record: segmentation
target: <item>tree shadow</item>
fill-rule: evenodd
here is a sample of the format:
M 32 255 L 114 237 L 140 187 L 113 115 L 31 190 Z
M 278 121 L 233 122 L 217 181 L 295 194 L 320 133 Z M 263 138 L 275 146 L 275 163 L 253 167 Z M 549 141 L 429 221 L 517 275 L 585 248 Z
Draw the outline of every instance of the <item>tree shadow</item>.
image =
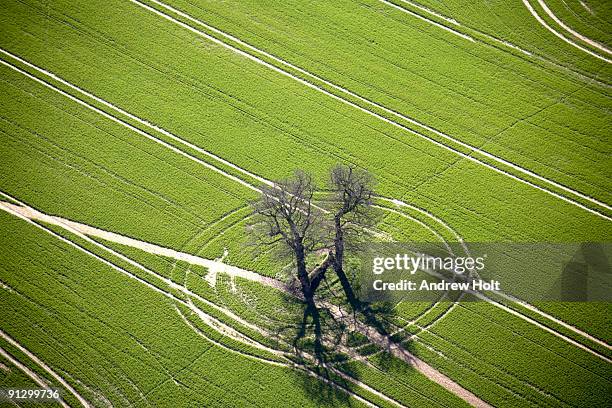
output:
M 352 310 L 349 304 L 343 299 L 336 281 L 323 286 L 317 297 L 317 308 L 315 314 L 299 296 L 299 288 L 294 288 L 294 296 L 284 297 L 288 309 L 294 311 L 295 317 L 290 324 L 279 326 L 278 333 L 286 338 L 292 346 L 292 359 L 305 374 L 297 376 L 304 391 L 312 401 L 321 406 L 350 406 L 355 400 L 351 393 L 362 393 L 363 389 L 357 384 L 362 381 L 360 373 L 356 369 L 359 365 L 358 361 L 385 350 L 384 345 L 376 344 L 363 330 L 370 330 L 388 340 L 387 347 L 391 345 L 402 346 L 402 342 L 406 339 L 404 335 L 393 336 L 393 332 L 398 326 L 396 322 L 396 311 L 391 302 L 361 303 L 362 307 L 357 311 Z

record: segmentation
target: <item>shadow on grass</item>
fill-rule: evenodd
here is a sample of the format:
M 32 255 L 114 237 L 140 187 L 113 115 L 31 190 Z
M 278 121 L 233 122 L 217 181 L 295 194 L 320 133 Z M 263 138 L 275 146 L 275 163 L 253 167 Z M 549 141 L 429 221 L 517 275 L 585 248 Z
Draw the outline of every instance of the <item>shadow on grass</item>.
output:
M 292 359 L 309 372 L 298 376 L 305 393 L 318 406 L 350 406 L 356 402 L 351 393 L 363 394 L 363 390 L 357 383 L 361 382 L 360 373 L 356 370 L 359 364 L 349 364 L 353 361 L 363 359 L 373 354 L 384 350 L 384 346 L 377 344 L 368 337 L 368 330 L 386 338 L 389 344 L 401 345 L 405 337 L 391 335 L 398 325 L 394 322 L 396 315 L 395 309 L 391 303 L 381 302 L 374 304 L 365 304 L 357 311 L 353 311 L 348 303 L 335 293 L 333 282 L 318 297 L 316 313 L 310 310 L 308 305 L 295 297 L 288 296 L 284 299 L 287 304 L 286 310 L 291 310 L 296 314 L 290 323 L 277 327 L 277 333 L 293 346 Z M 342 312 L 339 317 L 338 310 Z

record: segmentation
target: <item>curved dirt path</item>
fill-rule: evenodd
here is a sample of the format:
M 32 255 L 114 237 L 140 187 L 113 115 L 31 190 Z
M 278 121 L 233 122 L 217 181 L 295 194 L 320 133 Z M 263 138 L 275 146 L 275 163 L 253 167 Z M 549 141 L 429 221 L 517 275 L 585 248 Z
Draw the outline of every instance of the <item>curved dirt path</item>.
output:
M 210 167 L 216 171 L 234 179 L 244 185 L 254 190 L 259 191 L 259 189 L 244 181 L 224 172 L 221 170 L 188 154 L 171 146 L 160 140 L 124 122 L 119 119 L 100 110 L 84 102 L 45 82 L 16 67 L 11 64 L 4 61 L 0 61 L 5 65 L 35 80 L 36 81 L 61 93 L 78 103 L 91 109 L 92 109 L 108 118 L 129 128 L 148 138 L 156 141 L 184 156 L 197 161 L 206 166 Z M 66 84 L 74 89 L 91 97 L 95 97 L 93 95 L 89 94 L 77 87 L 59 79 L 58 77 L 31 64 L 3 50 L 2 52 L 19 60 L 42 73 Z M 221 267 L 223 268 L 221 272 L 230 274 L 235 273 L 242 274 L 243 272 L 239 270 L 226 270 L 227 265 Z M 261 276 L 249 271 L 245 272 L 251 272 L 241 276 L 247 279 L 254 278 L 252 275 Z M 103 102 L 108 106 L 124 114 L 129 115 L 129 113 L 120 110 L 107 102 Z M 154 126 L 132 115 L 131 117 L 150 127 Z M 251 176 L 263 180 L 268 181 L 245 171 Z M 215 265 L 209 265 L 209 267 L 215 268 Z M 390 200 L 392 201 L 399 202 L 398 200 Z M 212 157 L 217 157 L 209 153 Z M 205 260 L 209 262 L 215 262 L 213 261 Z M 234 166 L 234 168 L 239 169 L 238 167 Z M 155 129 L 159 131 L 159 127 Z M 273 279 L 268 284 L 274 281 Z M 175 138 L 180 139 L 173 135 Z M 177 253 L 173 254 L 177 256 Z M 183 254 L 190 256 L 189 254 Z
M 0 202 L 0 209 L 26 221 L 50 234 L 73 247 L 95 258 L 115 270 L 139 282 L 170 299 L 187 307 L 207 325 L 221 334 L 232 338 L 238 341 L 284 357 L 289 363 L 288 365 L 324 382 L 335 388 L 347 393 L 370 407 L 377 407 L 365 398 L 301 365 L 295 363 L 278 350 L 272 349 L 241 333 L 205 312 L 196 306 L 190 301 L 186 301 L 177 297 L 171 293 L 165 291 L 124 269 L 117 266 L 92 252 L 57 234 L 51 230 L 33 221 L 38 220 L 62 227 L 90 243 L 101 248 L 140 269 L 168 283 L 171 287 L 191 296 L 213 307 L 239 323 L 255 330 L 264 335 L 270 335 L 266 331 L 244 320 L 230 311 L 211 302 L 158 274 L 117 252 L 93 240 L 78 230 L 73 228 L 71 224 L 61 222 L 59 218 L 45 215 L 22 203 L 23 207 L 4 202 Z M 336 369 L 332 368 L 335 373 L 344 379 L 351 382 L 376 396 L 402 408 L 406 408 L 402 404 L 362 382 Z M 260 275 L 247 274 L 245 279 L 253 278 Z M 264 362 L 269 363 L 269 360 L 255 357 Z M 255 280 L 263 284 L 268 280 Z M 247 357 L 253 357 L 244 353 L 240 353 Z M 20 207 L 25 210 L 15 211 Z M 4 193 L 0 192 L 4 196 L 11 197 Z
M 81 105 L 86 107 L 130 129 L 147 138 L 168 148 L 177 153 L 233 180 L 259 193 L 261 190 L 251 184 L 212 165 L 186 153 L 167 143 L 77 98 L 5 61 L 0 60 L 1 63 L 17 71 L 43 85 L 58 92 Z M 152 244 L 145 243 L 92 227 L 82 225 L 78 227 L 90 228 L 92 233 L 101 233 L 110 240 L 119 238 L 126 245 L 138 245 L 145 244 L 145 251 L 153 251 L 162 250 L 167 256 L 208 267 L 214 272 L 221 272 L 250 279 L 256 279 L 255 276 L 262 276 L 253 272 L 241 270 L 231 266 L 213 261 L 207 260 L 161 247 L 157 248 Z M 111 108 L 138 121 L 144 125 L 156 130 L 161 129 L 141 119 L 124 111 L 105 101 L 61 79 L 48 71 L 43 70 L 16 56 L 4 50 L 0 49 L 2 53 L 9 55 L 36 70 L 59 81 L 89 97 L 93 98 Z M 396 199 L 380 198 L 399 206 L 412 208 L 424 214 L 443 226 L 447 227 L 444 221 L 423 210 Z M 272 183 L 268 180 L 232 165 L 236 169 L 269 185 Z M 189 145 L 186 141 L 164 130 L 165 134 L 170 135 L 179 142 Z M 450 229 L 461 243 L 467 252 L 467 248 L 461 238 L 454 230 Z M 224 163 L 230 163 L 223 159 L 217 158 Z M 274 286 L 273 278 L 268 284 Z M 213 158 L 218 157 L 208 153 Z M 531 319 L 524 317 L 530 321 Z M 146 246 L 153 245 L 153 247 Z
M 549 17 L 552 19 L 560 26 L 575 37 L 592 46 L 608 54 L 612 54 L 612 51 L 603 45 L 577 32 L 567 25 L 554 14 L 543 0 L 537 0 L 539 4 Z
M 67 97 L 77 103 L 100 114 L 121 125 L 126 127 L 151 140 L 162 145 L 183 156 L 229 178 L 254 191 L 261 192 L 259 188 L 210 164 L 190 155 L 143 131 L 73 96 L 5 61 L 0 59 L 0 63 Z M 10 56 L 16 59 L 41 73 L 54 79 L 118 112 L 127 116 L 152 129 L 157 130 L 179 142 L 188 146 L 193 146 L 188 142 L 117 107 L 63 80 L 55 75 L 36 66 L 1 48 L 0 52 Z M 441 219 L 424 210 L 406 203 L 400 200 L 383 197 L 379 198 L 401 207 L 412 208 L 422 213 L 451 231 L 462 245 L 464 250 L 468 251 L 462 239 L 453 229 L 448 227 Z M 209 156 L 223 163 L 229 163 L 235 169 L 268 185 L 272 185 L 270 181 L 238 167 L 225 160 L 198 147 Z M 565 323 L 563 325 L 584 337 L 591 338 L 593 337 Z M 612 219 L 587 207 L 583 208 L 607 219 Z M 552 316 L 536 309 L 541 316 L 554 320 Z M 529 308 L 536 308 L 529 304 Z
M 204 266 L 215 268 L 222 273 L 255 281 L 290 293 L 283 283 L 261 275 L 217 262 L 181 253 L 155 245 L 138 241 L 82 224 L 56 217 L 44 214 L 22 203 L 18 205 L 0 201 L 0 209 L 8 212 L 33 224 L 59 238 L 63 241 L 89 254 L 114 269 L 126 274 L 158 292 L 186 306 L 199 316 L 203 316 L 206 323 L 212 319 L 225 324 L 199 310 L 190 302 L 185 301 L 120 268 L 103 258 L 58 235 L 33 221 L 37 220 L 61 227 L 92 244 L 149 273 L 164 281 L 171 287 L 197 299 L 219 310 L 238 322 L 262 333 L 267 334 L 261 328 L 255 327 L 238 316 L 205 299 L 162 276 L 157 274 L 119 253 L 91 239 L 88 235 L 109 240 L 117 239 L 121 243 L 125 245 L 131 244 L 144 251 L 164 256 L 173 254 L 193 260 Z M 355 327 L 362 334 L 372 338 L 379 345 L 400 359 L 410 364 L 416 369 L 429 378 L 472 405 L 478 407 L 491 407 L 475 395 L 429 365 L 369 327 L 357 322 L 347 322 L 351 327 Z M 351 316 L 338 307 L 329 304 L 325 304 L 334 314 L 337 319 L 345 319 Z M 18 202 L 15 198 L 1 192 L 1 194 Z M 371 387 L 364 385 L 369 392 Z M 233 333 L 228 330 L 227 334 Z M 341 376 L 346 375 L 338 372 Z
M 523 3 L 528 10 L 537 21 L 541 25 L 556 36 L 565 42 L 596 58 L 604 61 L 608 63 L 612 63 L 611 60 L 592 51 L 587 48 L 580 45 L 569 39 L 554 29 L 542 19 L 531 5 L 528 0 L 522 0 Z

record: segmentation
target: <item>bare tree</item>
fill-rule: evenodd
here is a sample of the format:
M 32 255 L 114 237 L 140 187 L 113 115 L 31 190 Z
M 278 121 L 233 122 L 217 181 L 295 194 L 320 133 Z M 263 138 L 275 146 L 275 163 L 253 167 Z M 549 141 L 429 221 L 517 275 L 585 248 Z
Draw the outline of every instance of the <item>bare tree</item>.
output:
M 361 304 L 345 271 L 345 259 L 347 247 L 360 242 L 368 228 L 374 223 L 375 218 L 371 209 L 371 203 L 374 185 L 374 179 L 367 171 L 358 169 L 353 166 L 338 165 L 331 170 L 330 182 L 332 191 L 330 199 L 334 230 L 333 249 L 334 247 L 333 267 L 349 303 L 354 310 L 361 310 Z
M 322 213 L 312 202 L 315 189 L 311 176 L 303 171 L 296 171 L 293 178 L 276 183 L 272 186 L 263 188 L 259 199 L 252 203 L 253 212 L 255 216 L 255 222 L 252 226 L 259 241 L 265 244 L 280 244 L 281 248 L 289 250 L 295 264 L 297 277 L 306 306 L 304 313 L 302 328 L 298 338 L 304 336 L 308 317 L 312 317 L 315 330 L 315 352 L 318 356 L 322 355 L 321 330 L 320 316 L 314 298 L 315 293 L 333 259 L 332 251 L 328 251 L 324 261 L 310 272 L 307 263 L 308 255 L 326 248 L 322 220 Z
M 300 330 L 295 342 L 305 336 L 308 319 L 312 317 L 315 339 L 314 346 L 317 357 L 321 358 L 323 353 L 320 311 L 315 302 L 315 294 L 330 267 L 334 269 L 348 302 L 354 310 L 363 312 L 368 321 L 375 322 L 369 309 L 363 307 L 356 295 L 346 270 L 346 252 L 362 241 L 367 234 L 368 229 L 375 221 L 371 207 L 374 181 L 368 172 L 349 166 L 340 165 L 333 168 L 330 174 L 331 194 L 327 201 L 328 209 L 324 210 L 312 203 L 315 189 L 311 176 L 303 171 L 296 171 L 293 178 L 284 180 L 262 189 L 259 199 L 252 203 L 254 222 L 251 227 L 259 244 L 275 244 L 291 257 L 295 267 L 295 275 L 300 286 L 302 296 L 306 305 Z M 308 262 L 322 249 L 327 255 L 318 265 L 309 266 Z

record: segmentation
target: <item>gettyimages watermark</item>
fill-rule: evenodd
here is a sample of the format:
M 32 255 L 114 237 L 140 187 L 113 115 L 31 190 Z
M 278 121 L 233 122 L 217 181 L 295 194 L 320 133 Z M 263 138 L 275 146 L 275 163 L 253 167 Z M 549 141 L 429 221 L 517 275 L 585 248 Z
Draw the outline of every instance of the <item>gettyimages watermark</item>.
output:
M 360 299 L 371 302 L 434 301 L 446 298 L 450 300 L 475 301 L 485 301 L 497 296 L 508 296 L 529 302 L 546 301 L 609 302 L 612 298 L 612 272 L 609 261 L 612 256 L 612 243 L 457 243 L 445 244 L 383 243 L 367 245 L 361 252 L 357 283 Z

